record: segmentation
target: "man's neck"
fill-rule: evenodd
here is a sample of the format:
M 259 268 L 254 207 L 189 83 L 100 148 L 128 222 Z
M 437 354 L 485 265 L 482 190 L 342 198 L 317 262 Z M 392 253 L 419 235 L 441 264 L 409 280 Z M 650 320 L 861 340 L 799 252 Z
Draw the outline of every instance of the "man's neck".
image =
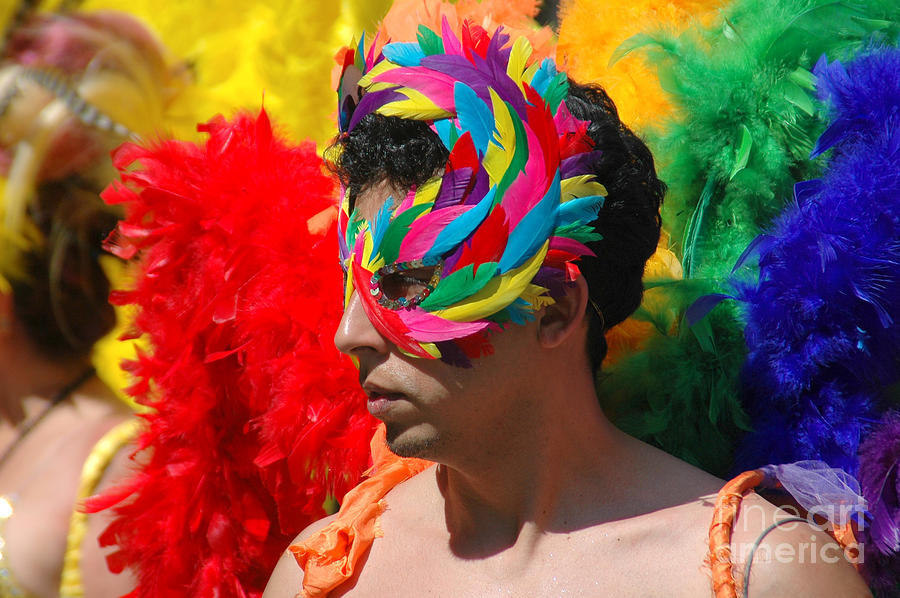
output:
M 593 501 L 603 494 L 604 480 L 613 485 L 621 483 L 615 474 L 623 435 L 608 422 L 599 406 L 590 376 L 584 376 L 558 391 L 558 396 L 540 396 L 534 403 L 534 408 L 516 416 L 513 430 L 497 430 L 486 451 L 482 445 L 477 452 L 439 466 L 436 471 L 438 486 L 444 498 L 446 521 L 454 551 L 462 557 L 479 558 L 519 545 L 526 549 L 529 543 L 537 540 L 542 532 L 577 527 L 584 509 L 580 507 L 586 500 Z

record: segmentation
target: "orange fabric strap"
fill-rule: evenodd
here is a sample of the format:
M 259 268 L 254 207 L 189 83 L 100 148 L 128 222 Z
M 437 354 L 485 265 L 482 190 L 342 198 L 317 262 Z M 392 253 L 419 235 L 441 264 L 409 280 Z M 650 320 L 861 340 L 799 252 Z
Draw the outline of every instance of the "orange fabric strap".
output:
M 709 549 L 708 558 L 712 573 L 713 590 L 716 598 L 737 598 L 736 586 L 732 571 L 731 541 L 734 523 L 744 495 L 762 482 L 765 476 L 761 470 L 751 470 L 743 473 L 726 483 L 718 493 L 709 532 Z
M 304 571 L 303 586 L 299 595 L 304 598 L 321 598 L 353 576 L 356 566 L 376 538 L 382 535 L 377 519 L 386 508 L 385 495 L 397 485 L 435 464 L 427 460 L 400 458 L 390 452 L 385 444 L 385 430 L 383 424 L 378 427 L 371 443 L 371 447 L 374 465 L 370 477 L 346 494 L 336 519 L 314 535 L 290 547 L 299 565 Z
M 708 559 L 712 572 L 713 587 L 716 598 L 737 598 L 736 585 L 732 571 L 732 559 L 731 542 L 734 522 L 745 494 L 763 483 L 765 476 L 762 470 L 753 470 L 742 473 L 725 484 L 718 494 L 709 531 L 709 548 Z M 843 525 L 834 525 L 830 533 L 845 551 L 859 553 L 852 522 Z M 853 565 L 858 568 L 858 562 Z

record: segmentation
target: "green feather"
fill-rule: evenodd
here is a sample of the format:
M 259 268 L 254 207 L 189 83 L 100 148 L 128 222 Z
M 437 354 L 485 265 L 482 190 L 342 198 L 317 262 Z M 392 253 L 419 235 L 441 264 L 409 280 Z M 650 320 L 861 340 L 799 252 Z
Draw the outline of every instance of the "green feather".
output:
M 562 102 L 566 97 L 568 93 L 568 78 L 565 72 L 560 72 L 550 83 L 543 96 L 551 112 L 555 113 Z
M 494 203 L 499 203 L 506 191 L 524 169 L 526 163 L 529 157 L 526 132 L 523 123 L 513 108 L 507 101 L 503 103 L 510 112 L 511 120 L 515 133 L 515 147 L 509 166 L 506 170 L 497 186 Z
M 494 276 L 497 272 L 498 262 L 486 262 L 478 265 L 477 272 L 474 264 L 469 264 L 464 267 L 441 279 L 433 292 L 419 304 L 424 310 L 433 311 L 445 308 L 474 294 L 486 285 Z
M 638 33 L 624 40 L 613 52 L 608 63 L 608 68 L 612 68 L 616 63 L 633 51 L 651 45 L 659 44 L 658 38 L 646 33 Z
M 748 128 L 742 124 L 741 127 L 741 140 L 736 151 L 735 163 L 729 176 L 729 180 L 733 179 L 736 175 L 746 167 L 749 157 L 753 142 L 752 137 Z M 812 114 L 811 110 L 808 114 Z
M 427 56 L 438 55 L 444 53 L 444 46 L 442 38 L 435 32 L 424 25 L 420 24 L 418 28 L 417 37 L 422 52 Z
M 403 240 L 407 236 L 411 223 L 422 214 L 433 206 L 433 202 L 428 202 L 410 208 L 397 215 L 390 223 L 381 242 L 379 253 L 387 265 L 397 261 L 400 248 Z
M 359 233 L 362 228 L 365 224 L 365 220 L 363 219 L 354 211 L 351 215 L 347 228 L 347 246 L 352 249 L 354 246 Z
M 579 222 L 575 222 L 563 226 L 557 227 L 554 231 L 553 236 L 569 238 L 584 243 L 601 240 L 603 237 L 592 228 L 586 224 Z
M 779 36 L 772 41 L 765 55 L 766 58 L 780 59 L 785 56 L 799 56 L 807 54 L 815 58 L 825 53 L 833 55 L 839 50 L 848 47 L 858 46 L 861 40 L 867 39 L 875 31 L 888 28 L 893 24 L 888 20 L 867 18 L 863 10 L 841 2 L 820 3 L 798 13 L 783 30 Z

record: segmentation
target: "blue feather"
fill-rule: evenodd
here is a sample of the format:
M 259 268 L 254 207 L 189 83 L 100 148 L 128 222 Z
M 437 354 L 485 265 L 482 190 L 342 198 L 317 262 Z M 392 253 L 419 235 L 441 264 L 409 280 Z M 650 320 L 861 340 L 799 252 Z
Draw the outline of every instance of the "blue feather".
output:
M 794 199 L 798 205 L 804 205 L 810 197 L 815 196 L 822 188 L 822 184 L 820 180 L 816 179 L 804 181 L 799 182 L 794 185 Z
M 530 85 L 543 97 L 546 92 L 549 85 L 556 77 L 558 72 L 554 63 L 549 58 L 545 58 L 541 64 L 541 66 L 537 71 L 532 79 Z
M 433 126 L 435 131 L 445 147 L 451 152 L 456 139 L 458 139 L 459 135 L 458 129 L 453 119 L 441 119 L 434 121 Z
M 732 275 L 742 268 L 751 257 L 768 253 L 774 241 L 770 235 L 765 234 L 761 234 L 754 238 L 739 257 L 731 271 Z
M 544 197 L 524 216 L 510 233 L 506 247 L 499 263 L 500 272 L 504 273 L 517 267 L 532 257 L 549 236 L 556 223 L 556 217 L 554 213 L 559 206 L 561 188 L 559 171 L 557 173 L 550 187 Z
M 382 240 L 389 227 L 390 220 L 393 213 L 394 203 L 393 197 L 388 197 L 384 204 L 379 210 L 372 225 L 372 234 L 373 242 L 372 255 L 376 255 L 379 252 Z
M 396 42 L 385 45 L 382 52 L 386 59 L 399 65 L 405 67 L 419 66 L 421 61 L 425 55 L 418 43 L 404 42 Z
M 441 258 L 446 253 L 460 244 L 473 233 L 476 228 L 484 221 L 493 205 L 496 187 L 492 187 L 484 197 L 473 207 L 448 224 L 438 235 L 434 243 L 422 259 L 427 262 Z
M 587 223 L 593 222 L 597 218 L 598 214 L 604 203 L 606 197 L 594 195 L 596 196 L 586 196 L 573 199 L 560 205 L 556 227 L 574 224 L 575 222 Z
M 454 98 L 459 124 L 462 130 L 471 132 L 473 142 L 479 157 L 483 156 L 487 150 L 488 144 L 493 137 L 496 129 L 492 110 L 478 96 L 473 89 L 464 83 L 457 81 L 454 85 Z

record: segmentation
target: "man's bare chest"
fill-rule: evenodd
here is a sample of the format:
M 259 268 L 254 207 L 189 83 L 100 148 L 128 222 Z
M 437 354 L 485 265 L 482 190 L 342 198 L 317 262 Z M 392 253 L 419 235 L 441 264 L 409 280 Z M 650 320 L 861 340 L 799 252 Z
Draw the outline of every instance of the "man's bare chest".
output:
M 541 598 L 546 597 L 586 597 L 645 598 L 658 596 L 668 598 L 710 596 L 711 587 L 704 563 L 705 547 L 702 539 L 691 546 L 666 540 L 667 533 L 656 538 L 611 534 L 593 530 L 582 533 L 552 535 L 541 540 L 539 548 L 532 551 L 512 549 L 482 558 L 462 559 L 453 554 L 446 542 L 433 541 L 417 542 L 417 538 L 409 538 L 405 541 L 376 540 L 356 579 L 335 595 L 353 598 L 371 596 L 456 598 L 460 596 Z

